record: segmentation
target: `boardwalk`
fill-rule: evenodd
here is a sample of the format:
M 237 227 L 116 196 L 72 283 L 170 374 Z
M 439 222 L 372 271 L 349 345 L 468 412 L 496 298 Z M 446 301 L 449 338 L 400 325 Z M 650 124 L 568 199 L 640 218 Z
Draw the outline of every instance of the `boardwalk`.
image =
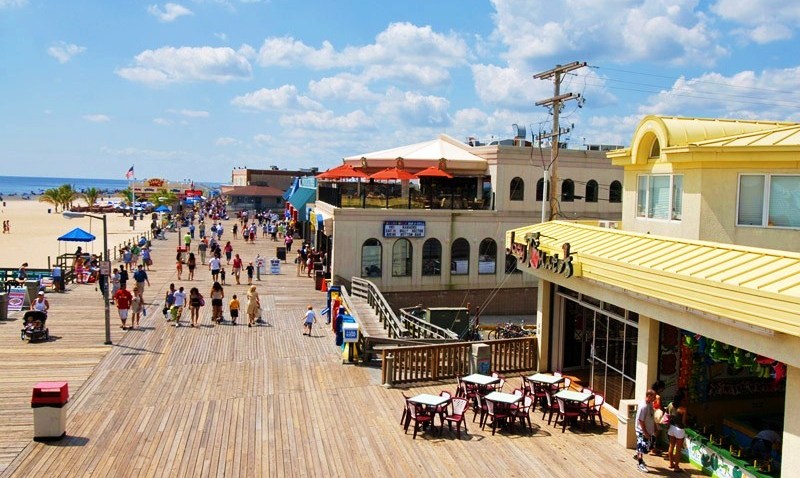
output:
M 343 365 L 332 335 L 321 322 L 310 337 L 301 336 L 301 316 L 309 303 L 319 310 L 324 306 L 324 294 L 315 291 L 309 278 L 297 277 L 291 264 L 284 264 L 283 275 L 266 277 L 258 284 L 269 327 L 210 326 L 210 306 L 205 306 L 202 328 L 167 327 L 157 304 L 152 306 L 141 330 L 122 332 L 114 321 L 114 347 L 103 347 L 101 302 L 91 286 L 81 286 L 53 300 L 51 331 L 61 339 L 48 344 L 18 344 L 17 321 L 0 326 L 5 360 L 0 397 L 0 430 L 4 476 L 228 476 L 232 477 L 287 476 L 478 476 L 490 474 L 513 476 L 627 476 L 635 473 L 631 452 L 616 445 L 616 431 L 564 434 L 534 416 L 535 435 L 482 432 L 470 422 L 469 435 L 459 440 L 445 432 L 442 437 L 425 433 L 414 440 L 399 425 L 402 403 L 401 390 L 387 390 L 378 383 L 380 372 L 374 368 Z M 30 386 L 39 379 L 68 379 L 73 394 L 68 413 L 68 437 L 52 444 L 31 443 Z M 146 298 L 161 298 L 166 285 L 175 279 L 173 266 L 174 243 L 156 242 L 155 266 Z M 237 241 L 233 247 L 247 259 L 257 252 L 269 257 L 264 242 L 246 246 Z M 455 388 L 452 383 L 413 387 L 405 393 L 432 392 Z M 201 267 L 198 281 L 180 283 L 209 289 L 209 273 Z M 647 458 L 660 472 L 668 472 L 664 458 Z M 225 293 L 244 295 L 245 286 L 228 286 Z

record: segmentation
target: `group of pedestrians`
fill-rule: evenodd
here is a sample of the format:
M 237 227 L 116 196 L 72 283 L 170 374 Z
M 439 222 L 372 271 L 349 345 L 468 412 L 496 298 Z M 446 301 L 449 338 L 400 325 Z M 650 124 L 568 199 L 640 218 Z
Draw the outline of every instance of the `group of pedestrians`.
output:
M 663 381 L 657 381 L 646 392 L 645 397 L 638 405 L 635 428 L 637 440 L 636 453 L 633 457 L 637 462 L 639 471 L 647 473 L 649 470 L 645 463 L 643 458 L 648 452 L 654 455 L 658 455 L 657 444 L 657 437 L 660 433 L 665 431 L 668 437 L 667 456 L 669 463 L 669 468 L 676 472 L 681 472 L 680 464 L 684 442 L 686 435 L 685 430 L 687 419 L 686 402 L 686 390 L 681 387 L 667 407 L 662 407 L 661 394 L 665 388 Z

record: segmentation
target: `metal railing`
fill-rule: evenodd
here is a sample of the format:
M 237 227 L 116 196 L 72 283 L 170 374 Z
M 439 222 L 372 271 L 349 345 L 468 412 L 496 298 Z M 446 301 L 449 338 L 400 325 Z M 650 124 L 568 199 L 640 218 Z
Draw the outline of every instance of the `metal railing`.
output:
M 473 195 L 466 194 L 456 190 L 421 191 L 417 189 L 411 188 L 403 192 L 398 184 L 364 184 L 358 185 L 354 183 L 321 183 L 317 190 L 317 200 L 341 208 L 374 208 L 397 209 L 440 209 L 463 210 L 493 210 L 493 205 L 491 199 L 477 198 Z
M 400 309 L 400 319 L 402 324 L 409 332 L 411 337 L 442 339 L 459 340 L 458 335 L 454 332 L 425 321 L 409 312 L 407 309 Z
M 352 296 L 364 299 L 376 313 L 380 322 L 390 338 L 404 338 L 409 336 L 409 332 L 403 325 L 389 305 L 375 284 L 367 280 L 361 278 L 353 277 L 351 284 L 351 292 Z

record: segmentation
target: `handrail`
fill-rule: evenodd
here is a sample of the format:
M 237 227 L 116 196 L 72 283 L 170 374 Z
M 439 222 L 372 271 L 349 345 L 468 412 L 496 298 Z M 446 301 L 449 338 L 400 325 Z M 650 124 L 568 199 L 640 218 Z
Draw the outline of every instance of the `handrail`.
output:
M 368 280 L 361 278 L 353 277 L 351 283 L 352 295 L 366 300 L 369 305 L 375 310 L 379 320 L 383 325 L 384 329 L 388 329 L 388 334 L 390 338 L 401 338 L 409 336 L 409 332 L 398 318 L 375 284 Z
M 412 335 L 416 337 L 459 340 L 458 335 L 454 332 L 423 320 L 408 312 L 407 309 L 400 309 L 402 323 L 405 328 L 412 332 Z
M 470 370 L 471 349 L 473 344 L 483 344 L 490 347 L 490 362 L 492 370 L 500 373 L 523 372 L 537 369 L 538 360 L 538 338 L 534 336 L 512 339 L 504 339 L 476 342 L 464 342 L 383 348 L 382 353 L 382 383 L 390 385 L 398 383 L 424 382 L 448 379 L 468 374 Z

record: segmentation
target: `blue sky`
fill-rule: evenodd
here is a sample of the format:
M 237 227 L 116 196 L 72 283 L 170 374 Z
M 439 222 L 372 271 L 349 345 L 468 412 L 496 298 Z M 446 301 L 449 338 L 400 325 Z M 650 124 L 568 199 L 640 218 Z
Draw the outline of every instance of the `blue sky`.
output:
M 180 0 L 168 3 L 96 0 L 0 0 L 0 162 L 4 175 L 122 178 L 132 163 L 138 176 L 226 182 L 233 167 L 326 168 L 340 164 L 342 157 L 428 140 L 443 132 L 462 140 L 470 135 L 483 139 L 511 137 L 513 122 L 536 132 L 549 129 L 550 112 L 534 103 L 552 95 L 552 83 L 531 78 L 536 73 L 576 60 L 590 64 L 565 78 L 561 91 L 581 93 L 586 101 L 568 103 L 562 113 L 562 124 L 575 124 L 568 141 L 576 148 L 588 143 L 629 144 L 636 124 L 646 114 L 800 121 L 799 1 L 774 0 L 563 0 L 555 3 L 537 0 L 337 1 Z

